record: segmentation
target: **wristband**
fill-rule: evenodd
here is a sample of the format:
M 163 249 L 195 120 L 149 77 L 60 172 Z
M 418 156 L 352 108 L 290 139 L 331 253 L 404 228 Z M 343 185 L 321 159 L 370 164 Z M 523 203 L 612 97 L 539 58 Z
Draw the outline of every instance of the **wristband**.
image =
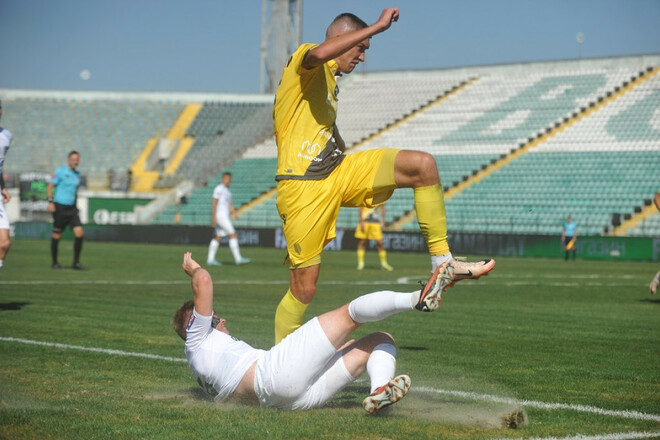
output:
M 50 203 L 54 202 L 53 197 L 48 197 L 48 199 L 47 199 L 49 203 Z

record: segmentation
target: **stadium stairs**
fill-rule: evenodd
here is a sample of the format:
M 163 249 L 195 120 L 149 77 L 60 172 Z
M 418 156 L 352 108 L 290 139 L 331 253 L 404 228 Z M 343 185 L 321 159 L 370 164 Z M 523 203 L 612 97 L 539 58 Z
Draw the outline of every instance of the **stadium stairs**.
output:
M 131 168 L 132 176 L 132 183 L 131 190 L 138 192 L 150 192 L 154 191 L 154 183 L 164 175 L 173 175 L 192 146 L 195 138 L 186 135 L 186 131 L 202 108 L 202 104 L 187 104 L 174 124 L 170 129 L 165 138 L 179 142 L 178 148 L 163 171 L 149 170 L 146 165 L 150 156 L 152 155 L 159 142 L 159 138 L 153 138 L 149 139 L 144 149 L 136 161 Z

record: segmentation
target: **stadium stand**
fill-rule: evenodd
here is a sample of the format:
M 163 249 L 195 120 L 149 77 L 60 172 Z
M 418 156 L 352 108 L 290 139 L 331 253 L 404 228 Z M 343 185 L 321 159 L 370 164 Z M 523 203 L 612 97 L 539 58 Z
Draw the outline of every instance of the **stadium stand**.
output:
M 124 97 L 108 94 L 87 94 L 79 92 L 63 93 L 33 92 L 17 93 L 3 92 L 3 103 L 6 107 L 2 123 L 11 128 L 14 135 L 13 151 L 20 151 L 22 154 L 12 154 L 11 171 L 15 173 L 34 171 L 52 172 L 54 166 L 65 162 L 68 152 L 74 149 L 80 151 L 82 157 L 80 169 L 83 174 L 104 176 L 108 171 L 125 172 L 140 154 L 148 139 L 154 136 L 164 136 L 183 108 L 183 103 L 141 97 Z
M 272 135 L 272 97 L 254 102 L 206 102 L 188 130 L 187 135 L 196 138 L 193 147 L 180 165 L 175 182 L 184 179 L 193 180 L 198 185 L 202 185 L 224 168 L 230 165 L 231 161 L 241 155 L 245 150 Z M 161 186 L 172 186 L 172 182 L 164 181 Z
M 551 234 L 561 230 L 561 223 L 569 212 L 582 223 L 584 233 L 599 234 L 605 233 L 613 213 L 629 214 L 660 186 L 651 164 L 660 163 L 660 134 L 652 125 L 651 117 L 658 109 L 656 79 L 644 81 L 587 118 L 580 115 L 629 85 L 639 72 L 618 67 L 613 69 L 590 69 L 552 73 L 538 72 L 485 76 L 463 92 L 452 97 L 441 105 L 432 107 L 397 128 L 359 147 L 363 149 L 414 143 L 416 148 L 434 154 L 445 186 L 457 185 L 454 175 L 442 165 L 457 160 L 451 153 L 462 152 L 464 156 L 482 154 L 481 158 L 463 169 L 463 179 L 547 133 L 567 127 L 566 133 L 559 133 L 529 150 L 534 154 L 524 155 L 446 201 L 450 229 L 454 231 L 465 231 Z M 610 198 L 601 185 L 617 186 L 625 196 Z M 418 229 L 413 215 L 402 225 L 404 229 Z M 610 150 L 619 154 L 587 153 L 595 142 L 598 150 Z M 558 153 L 556 145 L 570 146 L 570 152 Z M 607 130 L 595 130 L 591 125 L 608 123 Z M 648 150 L 635 155 L 632 150 L 641 149 Z M 583 119 L 573 126 L 566 122 Z M 635 106 L 626 103 L 641 100 Z

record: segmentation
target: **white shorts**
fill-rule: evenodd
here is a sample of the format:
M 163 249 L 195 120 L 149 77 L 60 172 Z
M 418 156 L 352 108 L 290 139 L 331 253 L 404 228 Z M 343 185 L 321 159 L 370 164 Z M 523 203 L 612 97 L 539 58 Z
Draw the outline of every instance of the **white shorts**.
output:
M 316 317 L 302 326 L 264 354 L 256 363 L 254 390 L 262 406 L 289 409 L 308 409 L 321 406 L 344 387 L 355 380 L 345 367 L 342 357 L 343 352 L 336 350 L 323 331 Z
M 8 218 L 7 213 L 5 209 L 4 204 L 0 198 L 0 229 L 10 229 L 9 219 Z
M 216 217 L 216 223 L 215 232 L 217 237 L 224 237 L 230 235 L 235 234 L 235 230 L 233 226 L 229 217 Z

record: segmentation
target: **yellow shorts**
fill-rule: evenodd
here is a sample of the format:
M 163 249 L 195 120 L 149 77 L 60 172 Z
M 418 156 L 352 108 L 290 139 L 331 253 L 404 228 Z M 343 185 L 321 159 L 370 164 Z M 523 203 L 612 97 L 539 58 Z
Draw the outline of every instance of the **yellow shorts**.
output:
M 374 240 L 383 240 L 382 229 L 380 223 L 372 222 L 363 222 L 364 228 L 363 230 L 358 224 L 358 226 L 355 232 L 355 238 L 361 239 Z
M 277 208 L 282 222 L 290 262 L 295 267 L 304 267 L 304 263 L 320 255 L 325 245 L 336 237 L 335 224 L 340 207 L 376 207 L 387 201 L 396 187 L 394 180 L 394 160 L 400 149 L 374 149 L 347 155 L 341 164 L 327 177 L 321 180 L 282 180 L 278 182 Z

